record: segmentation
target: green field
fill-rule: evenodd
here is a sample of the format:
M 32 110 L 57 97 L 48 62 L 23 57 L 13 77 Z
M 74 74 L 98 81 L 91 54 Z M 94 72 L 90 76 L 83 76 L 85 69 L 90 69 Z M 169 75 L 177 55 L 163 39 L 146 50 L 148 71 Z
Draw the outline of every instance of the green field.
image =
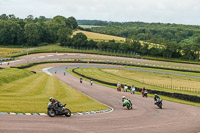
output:
M 23 51 L 25 49 L 21 48 L 13 48 L 2 46 L 0 46 L 0 59 L 3 58 L 10 57 L 10 54 L 17 52 Z
M 91 28 L 96 27 L 100 27 L 102 26 L 90 25 L 79 25 L 80 27 L 85 28 Z
M 57 99 L 62 103 L 66 103 L 68 108 L 73 112 L 82 112 L 95 110 L 99 110 L 108 109 L 106 106 L 91 99 L 74 89 L 60 81 L 56 78 L 43 73 L 39 73 L 35 74 L 32 73 L 27 70 L 23 70 L 13 69 L 7 68 L 9 69 L 4 69 L 0 70 L 0 112 L 10 112 L 33 113 L 46 113 L 48 101 L 50 96 L 52 96 Z

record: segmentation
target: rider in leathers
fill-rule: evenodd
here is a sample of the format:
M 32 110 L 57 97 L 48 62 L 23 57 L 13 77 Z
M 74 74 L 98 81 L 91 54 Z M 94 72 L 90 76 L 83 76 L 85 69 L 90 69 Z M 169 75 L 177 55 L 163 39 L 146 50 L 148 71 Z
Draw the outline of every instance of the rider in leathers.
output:
M 160 100 L 160 97 L 156 94 L 155 93 L 154 99 L 155 105 L 157 102 L 159 98 Z
M 126 106 L 124 101 L 127 100 L 130 102 L 131 106 L 132 106 L 132 105 L 131 101 L 124 96 L 122 97 L 123 107 Z
M 51 103 L 57 105 L 55 106 L 62 109 L 62 106 L 63 108 L 65 104 L 61 104 L 58 100 L 54 99 L 52 98 L 54 97 L 50 97 L 49 100 Z

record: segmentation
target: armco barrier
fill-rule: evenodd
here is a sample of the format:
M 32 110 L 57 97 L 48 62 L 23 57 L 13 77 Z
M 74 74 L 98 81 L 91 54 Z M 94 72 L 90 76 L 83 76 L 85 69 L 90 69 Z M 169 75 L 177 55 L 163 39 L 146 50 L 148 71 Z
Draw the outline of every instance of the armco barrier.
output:
M 171 93 L 162 91 L 152 90 L 147 89 L 148 93 L 152 94 L 156 94 L 165 96 L 174 98 L 184 100 L 193 102 L 200 103 L 200 97 L 192 95 L 183 94 L 179 93 Z M 117 86 L 117 83 L 111 83 L 103 81 L 93 78 L 92 77 L 93 81 L 96 81 L 100 83 L 107 84 L 105 85 Z M 75 71 L 75 69 L 78 69 L 76 68 L 75 68 L 71 71 L 74 73 L 81 76 L 82 77 L 89 79 L 91 79 L 91 77 L 86 76 Z M 142 89 L 137 87 L 135 87 L 135 90 L 139 92 L 141 92 Z M 132 86 L 128 86 L 128 89 L 132 88 L 130 87 Z M 123 88 L 123 85 L 122 86 Z

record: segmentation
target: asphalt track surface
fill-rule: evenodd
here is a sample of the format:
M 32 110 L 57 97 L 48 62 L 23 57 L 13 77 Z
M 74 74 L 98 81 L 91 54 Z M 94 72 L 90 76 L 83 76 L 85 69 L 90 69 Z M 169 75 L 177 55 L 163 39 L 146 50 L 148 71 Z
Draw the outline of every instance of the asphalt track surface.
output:
M 7 115 L 0 115 L 0 133 L 7 133 L 11 132 L 20 133 L 33 133 L 54 132 L 61 133 L 65 132 L 70 133 L 77 133 L 81 132 L 88 133 L 112 133 L 131 132 L 142 133 L 146 132 L 159 133 L 196 133 L 200 132 L 200 108 L 192 106 L 176 103 L 165 101 L 163 101 L 163 109 L 158 109 L 158 107 L 153 104 L 153 98 L 144 98 L 140 95 L 131 95 L 130 93 L 122 92 L 118 92 L 114 89 L 95 84 L 94 83 L 92 87 L 88 82 L 84 81 L 80 85 L 79 79 L 69 74 L 63 75 L 65 66 L 61 67 L 57 67 L 50 70 L 54 75 L 52 75 L 56 77 L 62 81 L 67 84 L 98 101 L 103 103 L 113 108 L 113 112 L 107 113 L 88 115 L 76 116 L 72 116 L 68 118 L 60 116 L 60 117 L 51 118 L 47 116 L 29 116 Z M 128 110 L 122 106 L 121 98 L 123 95 L 130 99 L 133 105 L 133 110 Z M 54 74 L 55 69 L 58 71 Z
M 142 59 L 131 58 L 119 57 L 110 56 L 100 55 L 89 54 L 75 53 L 43 53 L 39 54 L 34 54 L 26 56 L 23 56 L 19 58 L 15 61 L 10 61 L 9 66 L 5 61 L 2 66 L 1 64 L 0 67 L 16 66 L 14 65 L 24 64 L 28 62 L 28 63 L 35 62 L 56 60 L 68 58 L 77 58 L 82 59 L 80 58 L 97 59 L 110 60 L 121 61 L 136 62 L 146 64 L 153 64 L 161 66 L 167 66 L 182 67 L 191 67 L 195 68 L 199 70 L 200 69 L 200 65 L 190 64 L 176 63 L 170 62 L 158 61 Z

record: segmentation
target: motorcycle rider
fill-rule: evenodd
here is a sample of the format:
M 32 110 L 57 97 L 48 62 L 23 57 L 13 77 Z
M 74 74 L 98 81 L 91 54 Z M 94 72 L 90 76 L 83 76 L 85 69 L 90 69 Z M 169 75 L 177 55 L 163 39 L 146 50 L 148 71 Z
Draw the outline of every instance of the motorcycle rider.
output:
M 81 78 L 80 78 L 80 82 L 81 84 L 83 79 Z
M 117 91 L 121 91 L 121 86 L 120 82 L 118 82 L 117 87 Z
M 124 92 L 127 92 L 128 87 L 125 82 L 124 88 Z
M 155 103 L 153 104 L 156 104 L 159 98 L 160 100 L 160 98 L 156 93 L 154 97 L 154 101 Z
M 126 100 L 125 96 L 122 96 L 122 102 L 124 102 L 125 98 Z
M 122 96 L 123 107 L 126 106 L 125 101 L 126 100 L 128 100 L 130 103 L 132 108 L 132 104 L 131 101 L 124 96 Z
M 54 97 L 50 97 L 49 100 L 52 104 L 55 104 L 55 106 L 62 109 L 63 106 L 64 108 L 65 104 L 61 104 L 58 100 L 54 99 L 52 98 Z
M 145 87 L 143 87 L 141 92 L 143 97 L 144 97 Z

